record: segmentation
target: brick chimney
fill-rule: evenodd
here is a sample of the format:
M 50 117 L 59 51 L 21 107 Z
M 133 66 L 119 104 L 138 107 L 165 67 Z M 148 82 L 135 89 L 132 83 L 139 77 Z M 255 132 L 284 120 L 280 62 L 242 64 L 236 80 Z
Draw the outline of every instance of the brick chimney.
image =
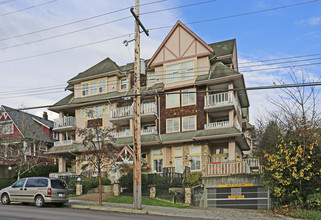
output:
M 43 119 L 48 120 L 48 116 L 47 112 L 43 112 Z

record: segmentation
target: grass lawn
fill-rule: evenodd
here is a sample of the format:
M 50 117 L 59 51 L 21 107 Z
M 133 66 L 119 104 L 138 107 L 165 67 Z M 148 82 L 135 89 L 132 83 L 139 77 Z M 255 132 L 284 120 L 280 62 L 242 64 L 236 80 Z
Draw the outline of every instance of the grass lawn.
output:
M 280 209 L 276 210 L 273 210 L 278 214 L 283 214 L 281 215 L 289 216 L 294 218 L 305 219 L 317 220 L 321 219 L 321 212 L 319 211 L 312 210 L 300 209 Z
M 163 206 L 168 207 L 185 208 L 189 206 L 182 204 L 177 204 L 166 201 L 161 200 L 157 199 L 153 199 L 148 197 L 142 197 L 142 204 L 144 205 Z M 131 196 L 114 196 L 103 200 L 103 202 L 122 203 L 132 204 L 133 202 L 133 197 Z

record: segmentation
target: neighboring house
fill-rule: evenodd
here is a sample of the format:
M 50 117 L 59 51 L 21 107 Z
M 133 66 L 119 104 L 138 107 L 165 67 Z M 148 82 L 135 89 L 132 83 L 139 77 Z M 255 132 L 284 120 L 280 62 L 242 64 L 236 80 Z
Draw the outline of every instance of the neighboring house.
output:
M 43 154 L 45 152 L 52 146 L 54 141 L 53 136 L 53 122 L 49 120 L 46 112 L 44 112 L 43 118 L 15 109 L 2 105 L 0 108 L 0 168 L 1 166 L 0 177 L 6 175 L 8 166 L 14 166 L 21 156 L 24 160 L 28 161 L 32 160 L 38 164 L 54 164 L 54 160 Z
M 249 143 L 243 131 L 248 130 L 249 108 L 249 102 L 246 90 L 232 90 L 245 88 L 245 82 L 242 74 L 238 72 L 238 63 L 235 39 L 209 44 L 205 42 L 178 20 L 150 60 L 146 60 L 141 76 L 141 89 L 142 95 L 141 116 L 142 156 L 151 168 L 151 172 L 162 172 L 164 167 L 170 167 L 178 173 L 183 173 L 187 166 L 192 172 L 200 170 L 205 176 L 218 175 L 222 174 L 247 173 L 247 162 L 242 160 L 243 151 L 250 150 Z M 110 127 L 117 124 L 118 129 L 115 134 L 116 139 L 115 144 L 120 147 L 133 145 L 133 130 L 134 125 L 133 114 L 133 98 L 127 95 L 133 95 L 133 80 L 134 64 L 130 63 L 120 67 L 108 57 L 104 60 L 69 80 L 67 88 L 72 93 L 52 106 L 49 110 L 59 113 L 59 119 L 55 120 L 54 131 L 59 132 L 59 141 L 56 141 L 48 153 L 56 156 L 59 160 L 59 172 L 63 173 L 68 171 L 80 175 L 82 171 L 77 159 L 84 149 L 82 145 L 82 138 L 75 134 L 76 128 L 88 128 L 97 123 L 103 127 Z M 222 168 L 223 163 L 228 167 Z

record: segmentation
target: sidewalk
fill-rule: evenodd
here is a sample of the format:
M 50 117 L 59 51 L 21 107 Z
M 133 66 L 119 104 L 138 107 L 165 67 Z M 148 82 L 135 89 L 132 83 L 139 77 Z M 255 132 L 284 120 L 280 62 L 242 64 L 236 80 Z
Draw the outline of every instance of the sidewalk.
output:
M 256 219 L 260 220 L 281 219 L 294 219 L 289 217 L 281 216 L 273 216 L 271 212 L 267 211 L 251 210 L 221 209 L 217 208 L 201 208 L 197 207 L 189 208 L 176 208 L 156 206 L 142 205 L 142 210 L 134 210 L 132 204 L 115 203 L 111 203 L 103 202 L 102 206 L 98 206 L 98 202 L 92 201 L 83 200 L 79 200 L 76 198 L 70 198 L 68 206 L 72 208 L 79 209 L 87 209 L 104 211 L 117 212 L 155 215 L 175 217 L 182 217 L 200 219 L 214 219 L 218 220 L 225 219 Z

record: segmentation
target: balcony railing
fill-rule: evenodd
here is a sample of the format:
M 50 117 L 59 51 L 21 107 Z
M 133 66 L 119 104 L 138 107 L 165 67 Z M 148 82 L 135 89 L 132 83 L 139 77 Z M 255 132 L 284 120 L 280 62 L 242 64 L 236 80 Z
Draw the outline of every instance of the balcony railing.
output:
M 157 108 L 156 103 L 143 103 L 141 106 L 141 113 L 142 115 L 147 114 L 156 114 L 157 112 Z
M 68 127 L 72 127 L 76 126 L 76 122 L 75 117 L 69 116 L 70 117 L 65 117 L 57 119 L 54 120 L 54 128 L 61 128 Z
M 234 124 L 233 121 L 223 121 L 221 122 L 217 122 L 209 123 L 204 125 L 205 127 L 205 129 L 215 129 L 220 128 L 233 127 Z
M 129 137 L 130 135 L 130 131 L 126 130 L 125 131 L 121 131 L 115 132 L 114 137 L 116 138 Z
M 54 142 L 54 146 L 62 146 L 69 145 L 73 144 L 74 140 L 65 140 L 61 141 L 56 141 Z
M 239 161 L 241 162 L 236 161 L 234 162 L 222 162 L 207 164 L 207 168 L 206 173 L 207 176 L 225 175 L 244 174 L 249 174 L 250 172 L 250 167 L 247 161 Z
M 120 118 L 133 116 L 133 105 L 131 106 L 118 107 L 112 110 L 111 109 L 111 113 L 110 118 L 112 119 L 116 119 Z
M 142 129 L 141 131 L 141 135 L 154 134 L 156 134 L 156 129 L 154 128 L 150 128 L 146 129 Z
M 258 160 L 255 158 L 248 158 L 243 160 L 246 161 L 250 167 L 251 168 L 260 168 L 259 160 Z
M 220 93 L 204 96 L 204 107 L 210 107 L 223 106 L 229 104 L 233 104 L 235 101 L 235 97 L 234 99 L 233 93 L 227 92 L 223 92 L 225 93 Z

